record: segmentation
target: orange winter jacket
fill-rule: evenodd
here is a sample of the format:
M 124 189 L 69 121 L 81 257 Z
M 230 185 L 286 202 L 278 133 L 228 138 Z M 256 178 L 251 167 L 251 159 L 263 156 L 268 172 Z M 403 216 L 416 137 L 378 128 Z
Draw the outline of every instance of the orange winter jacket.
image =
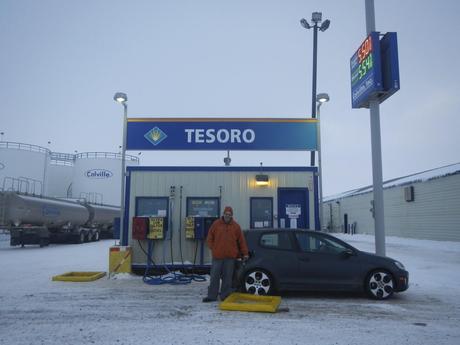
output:
M 248 248 L 240 226 L 232 219 L 227 225 L 221 217 L 212 224 L 207 237 L 207 243 L 212 252 L 212 257 L 218 259 L 237 258 L 241 253 L 244 257 L 248 255 Z

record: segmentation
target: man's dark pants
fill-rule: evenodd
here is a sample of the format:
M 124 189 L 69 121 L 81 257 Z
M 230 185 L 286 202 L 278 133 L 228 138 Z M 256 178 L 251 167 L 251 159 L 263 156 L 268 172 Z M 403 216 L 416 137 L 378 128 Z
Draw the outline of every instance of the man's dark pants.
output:
M 222 301 L 229 295 L 233 292 L 232 285 L 234 268 L 235 266 L 235 259 L 216 259 L 212 258 L 212 265 L 210 273 L 210 284 L 208 288 L 208 298 L 215 300 L 217 299 L 219 292 L 220 279 L 222 279 L 222 285 L 220 289 L 220 297 Z

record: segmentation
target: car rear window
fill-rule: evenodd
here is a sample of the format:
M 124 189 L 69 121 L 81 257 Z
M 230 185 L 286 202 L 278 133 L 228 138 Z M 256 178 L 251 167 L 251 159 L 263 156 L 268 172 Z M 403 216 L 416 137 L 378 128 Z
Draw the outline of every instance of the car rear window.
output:
M 284 233 L 283 232 L 279 233 L 266 233 L 261 236 L 260 241 L 260 245 L 264 247 L 271 248 L 290 250 L 292 249 L 292 244 L 288 233 Z

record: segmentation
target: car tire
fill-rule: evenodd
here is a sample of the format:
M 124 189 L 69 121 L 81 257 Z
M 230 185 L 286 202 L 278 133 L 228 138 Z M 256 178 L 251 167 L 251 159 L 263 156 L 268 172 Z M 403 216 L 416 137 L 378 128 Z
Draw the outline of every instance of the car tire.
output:
M 380 300 L 384 300 L 389 298 L 394 294 L 395 281 L 393 275 L 387 271 L 383 270 L 375 270 L 370 273 L 367 277 L 365 283 L 365 288 L 368 295 L 373 299 Z
M 267 295 L 271 294 L 274 290 L 274 280 L 271 274 L 264 270 L 255 268 L 248 271 L 244 274 L 244 278 L 242 283 L 243 291 L 250 294 L 257 295 Z

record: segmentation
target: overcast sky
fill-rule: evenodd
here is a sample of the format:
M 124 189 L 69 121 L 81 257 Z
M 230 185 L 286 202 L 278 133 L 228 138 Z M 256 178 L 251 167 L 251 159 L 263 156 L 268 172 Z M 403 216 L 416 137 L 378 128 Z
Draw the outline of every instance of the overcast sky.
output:
M 122 135 L 122 107 L 111 99 L 117 90 L 129 94 L 129 117 L 309 117 L 311 112 L 312 51 L 313 32 L 300 27 L 299 20 L 303 17 L 310 21 L 312 12 L 321 10 L 324 19 L 331 19 L 331 26 L 327 31 L 319 33 L 318 70 L 318 92 L 328 92 L 332 100 L 321 108 L 322 153 L 324 194 L 328 195 L 372 184 L 369 110 L 351 108 L 349 60 L 366 36 L 364 0 L 230 0 L 226 1 L 210 0 L 132 0 L 0 0 L 0 92 L 2 96 L 0 107 L 0 132 L 4 132 L 3 140 L 36 144 L 58 152 L 118 151 Z M 460 162 L 459 146 L 460 110 L 459 64 L 460 0 L 375 0 L 376 28 L 380 32 L 396 31 L 398 35 L 401 89 L 380 106 L 384 180 L 453 163 Z M 142 165 L 222 165 L 226 152 L 202 152 L 189 153 L 177 152 L 143 152 L 140 157 Z M 310 165 L 310 155 L 305 152 L 235 152 L 231 153 L 232 165 Z

